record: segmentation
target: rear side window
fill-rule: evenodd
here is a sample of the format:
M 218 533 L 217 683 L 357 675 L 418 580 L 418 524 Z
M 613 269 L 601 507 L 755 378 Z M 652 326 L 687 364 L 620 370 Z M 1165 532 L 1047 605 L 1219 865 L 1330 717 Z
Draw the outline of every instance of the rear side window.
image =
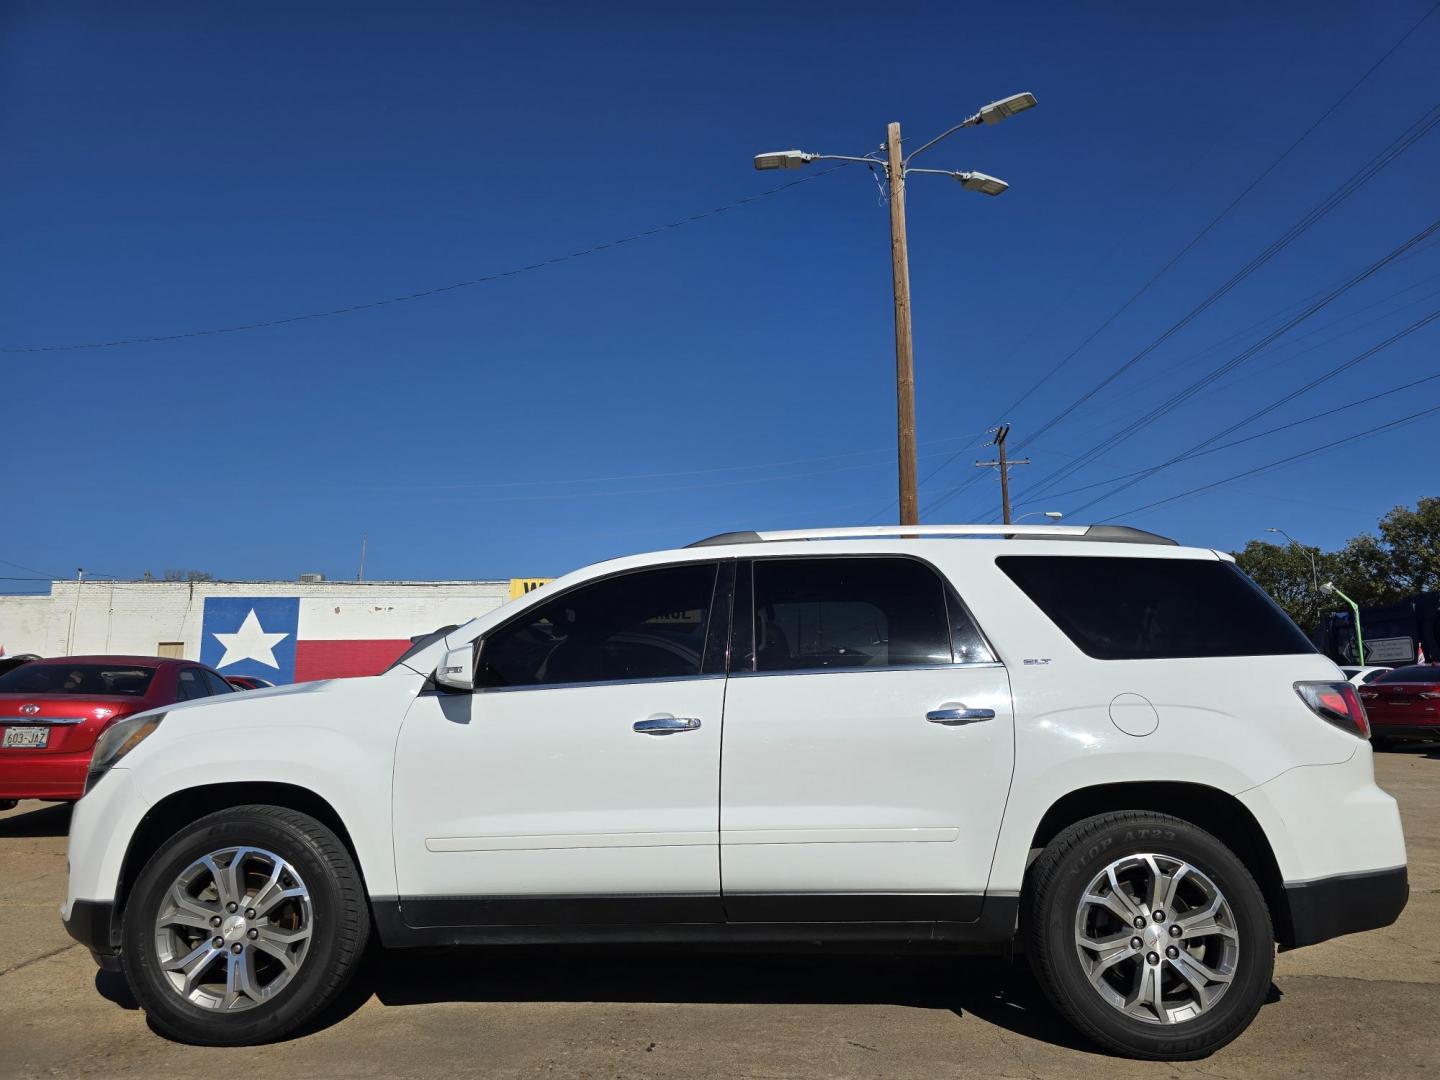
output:
M 761 559 L 754 562 L 755 671 L 839 668 L 866 668 L 952 663 L 951 628 L 945 585 L 935 571 L 916 560 L 895 558 L 821 558 L 813 559 Z M 991 659 L 956 599 L 957 636 L 965 653 L 960 660 Z
M 1074 556 L 1000 556 L 996 561 L 1001 570 L 1088 656 L 1108 660 L 1302 654 L 1315 652 L 1314 646 L 1274 602 L 1232 563 L 1224 560 Z

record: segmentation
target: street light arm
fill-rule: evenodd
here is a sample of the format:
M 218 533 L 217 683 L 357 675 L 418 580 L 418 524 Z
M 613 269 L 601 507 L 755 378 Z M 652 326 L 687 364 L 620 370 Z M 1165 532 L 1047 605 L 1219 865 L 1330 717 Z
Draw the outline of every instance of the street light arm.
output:
M 912 159 L 931 147 L 958 131 L 966 127 L 973 126 L 981 122 L 981 115 L 977 113 L 958 124 L 948 129 L 910 153 L 904 160 L 906 167 Z
M 832 160 L 867 164 L 873 166 L 878 165 L 884 167 L 886 163 L 882 160 L 871 157 L 861 157 L 837 155 L 811 154 L 808 159 L 816 161 L 823 161 Z

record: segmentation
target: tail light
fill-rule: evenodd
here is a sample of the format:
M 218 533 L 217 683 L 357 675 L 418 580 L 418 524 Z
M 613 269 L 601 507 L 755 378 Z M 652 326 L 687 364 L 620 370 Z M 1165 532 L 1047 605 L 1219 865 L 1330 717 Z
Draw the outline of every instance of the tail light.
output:
M 1370 725 L 1363 705 L 1355 687 L 1350 682 L 1307 682 L 1295 682 L 1294 688 L 1301 699 L 1316 715 L 1358 737 L 1366 739 L 1370 738 Z

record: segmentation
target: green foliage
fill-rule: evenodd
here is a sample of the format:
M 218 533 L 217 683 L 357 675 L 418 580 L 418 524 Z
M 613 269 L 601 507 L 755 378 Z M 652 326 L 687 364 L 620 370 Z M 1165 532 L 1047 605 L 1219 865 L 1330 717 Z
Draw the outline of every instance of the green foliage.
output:
M 1301 627 L 1315 628 L 1325 613 L 1340 609 L 1331 597 L 1316 591 L 1314 583 L 1331 581 L 1362 606 L 1388 604 L 1419 592 L 1440 591 L 1440 497 L 1420 498 L 1415 509 L 1397 505 L 1378 522 L 1378 535 L 1364 532 L 1350 539 L 1340 550 L 1331 552 L 1291 543 L 1277 544 L 1254 540 L 1235 555 L 1238 565 L 1269 593 Z

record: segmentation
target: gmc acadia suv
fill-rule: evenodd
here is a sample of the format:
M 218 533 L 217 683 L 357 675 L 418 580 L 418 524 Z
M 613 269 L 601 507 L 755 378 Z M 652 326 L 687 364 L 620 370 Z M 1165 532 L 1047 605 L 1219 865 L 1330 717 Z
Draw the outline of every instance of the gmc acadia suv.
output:
M 1121 1054 L 1170 1060 L 1207 1055 L 1243 1031 L 1267 997 L 1275 951 L 1393 923 L 1408 899 L 1405 852 L 1396 803 L 1374 785 L 1366 716 L 1352 684 L 1225 555 L 1119 526 L 911 526 L 721 535 L 680 550 L 617 559 L 570 574 L 464 626 L 424 638 L 383 675 L 260 690 L 131 716 L 104 733 L 72 822 L 66 926 L 106 966 L 120 966 L 159 1031 L 188 1042 L 237 1045 L 281 1038 L 313 1018 L 352 975 L 372 935 L 386 946 L 623 942 L 927 944 L 937 949 L 1019 948 L 1058 1009 L 1091 1039 Z

